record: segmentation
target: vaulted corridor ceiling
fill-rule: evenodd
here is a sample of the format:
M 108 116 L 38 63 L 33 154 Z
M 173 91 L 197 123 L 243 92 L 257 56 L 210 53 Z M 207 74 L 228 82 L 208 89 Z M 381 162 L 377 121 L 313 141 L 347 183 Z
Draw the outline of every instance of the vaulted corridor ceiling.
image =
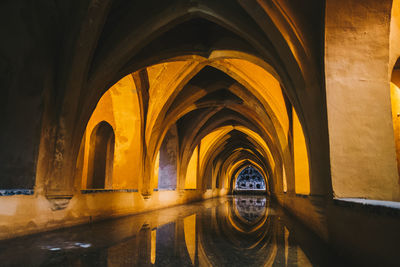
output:
M 208 59 L 198 56 L 188 56 L 151 66 L 126 76 L 105 93 L 96 107 L 87 127 L 83 147 L 90 149 L 90 138 L 93 127 L 102 121 L 109 122 L 116 131 L 115 180 L 110 188 L 127 187 L 136 188 L 140 182 L 137 178 L 143 176 L 143 194 L 151 194 L 152 188 L 158 188 L 153 170 L 160 164 L 164 150 L 168 150 L 168 157 L 175 157 L 172 164 L 177 165 L 174 175 L 165 174 L 164 177 L 177 180 L 172 182 L 179 189 L 184 189 L 185 183 L 194 183 L 193 189 L 207 189 L 222 188 L 231 191 L 235 174 L 242 167 L 249 164 L 256 166 L 267 177 L 269 190 L 283 191 L 283 185 L 288 177 L 283 177 L 283 168 L 287 166 L 285 173 L 290 174 L 289 179 L 294 180 L 294 165 L 293 150 L 299 164 L 305 164 L 305 170 L 298 179 L 297 190 L 309 194 L 308 159 L 304 135 L 297 114 L 282 90 L 279 81 L 262 67 L 239 57 L 246 57 L 246 54 L 239 54 L 228 51 L 216 51 L 213 59 Z M 192 182 L 186 181 L 189 163 L 196 149 L 198 156 L 198 163 L 190 167 L 198 169 Z M 173 148 L 167 146 L 165 139 L 174 139 Z M 87 158 L 81 158 L 86 165 Z M 87 186 L 83 178 L 83 187 Z M 290 147 L 293 142 L 297 147 Z M 87 167 L 83 166 L 84 175 Z M 290 189 L 295 186 L 289 183 Z M 143 165 L 141 159 L 147 161 Z M 198 174 L 199 182 L 195 181 Z
M 126 0 L 36 1 L 3 1 L 0 5 L 1 32 L 4 37 L 0 45 L 1 129 L 0 136 L 0 239 L 13 237 L 110 217 L 137 213 L 184 203 L 237 193 L 237 180 L 243 170 L 250 167 L 259 173 L 265 186 L 262 191 L 298 217 L 322 239 L 344 253 L 352 254 L 356 245 L 358 256 L 375 250 L 374 242 L 384 236 L 393 241 L 397 237 L 386 233 L 396 228 L 400 197 L 399 70 L 400 6 L 399 0 L 310 0 L 300 1 L 278 0 L 164 0 L 130 1 Z M 392 249 L 387 249 L 371 259 L 392 258 Z M 347 243 L 348 234 L 359 233 L 354 246 Z M 360 219 L 373 220 L 364 228 L 358 228 Z M 376 216 L 371 219 L 371 209 Z

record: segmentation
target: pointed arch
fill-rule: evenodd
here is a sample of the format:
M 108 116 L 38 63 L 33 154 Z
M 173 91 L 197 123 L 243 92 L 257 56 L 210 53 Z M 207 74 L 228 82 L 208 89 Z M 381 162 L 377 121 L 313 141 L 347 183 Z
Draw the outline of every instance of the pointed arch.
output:
M 87 179 L 86 188 L 91 189 L 101 189 L 113 186 L 112 185 L 112 176 L 113 170 L 114 154 L 115 138 L 114 131 L 111 125 L 105 121 L 101 121 L 100 123 L 96 125 L 91 134 L 90 139 L 89 158 Z

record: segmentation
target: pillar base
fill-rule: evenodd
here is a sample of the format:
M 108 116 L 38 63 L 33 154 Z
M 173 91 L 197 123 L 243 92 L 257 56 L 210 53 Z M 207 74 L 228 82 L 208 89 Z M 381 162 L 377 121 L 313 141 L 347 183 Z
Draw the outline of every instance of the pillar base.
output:
M 73 196 L 74 195 L 47 195 L 46 197 L 49 202 L 50 202 L 52 211 L 62 210 L 66 208 L 67 208 L 68 205 Z

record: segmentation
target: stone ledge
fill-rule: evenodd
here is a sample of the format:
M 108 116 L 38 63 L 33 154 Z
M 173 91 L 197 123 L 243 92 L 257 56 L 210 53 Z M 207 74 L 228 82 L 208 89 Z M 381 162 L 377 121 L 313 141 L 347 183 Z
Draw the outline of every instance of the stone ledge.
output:
M 102 193 L 120 192 L 124 192 L 129 193 L 134 192 L 138 192 L 138 189 L 87 189 L 85 190 L 81 190 L 81 193 L 84 194 Z
M 0 190 L 0 196 L 5 196 L 22 195 L 32 195 L 34 194 L 34 190 L 32 189 L 3 189 L 5 190 Z
M 158 191 L 176 191 L 176 189 L 174 188 L 164 188 L 160 189 L 160 188 L 156 190 Z
M 333 203 L 338 206 L 350 208 L 361 211 L 367 211 L 370 213 L 381 215 L 384 215 L 400 217 L 400 202 L 385 201 L 379 200 L 374 200 L 358 198 L 334 198 Z

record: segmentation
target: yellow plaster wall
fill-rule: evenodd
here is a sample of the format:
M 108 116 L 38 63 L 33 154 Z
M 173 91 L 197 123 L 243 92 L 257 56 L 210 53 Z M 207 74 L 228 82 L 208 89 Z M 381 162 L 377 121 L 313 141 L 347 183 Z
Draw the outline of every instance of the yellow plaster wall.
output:
M 282 174 L 283 182 L 282 180 L 283 184 L 283 192 L 285 192 L 286 194 L 287 190 L 287 180 L 285 168 L 283 165 L 282 172 L 283 170 L 283 176 Z
M 185 180 L 185 189 L 196 189 L 197 185 L 197 178 L 198 158 L 198 147 L 196 147 L 192 155 L 188 165 Z
M 119 81 L 104 94 L 98 103 L 87 125 L 85 139 L 85 148 L 83 172 L 82 183 L 82 188 L 86 188 L 87 172 L 90 138 L 91 132 L 96 125 L 103 120 L 107 122 L 113 127 L 115 135 L 114 168 L 113 167 L 112 189 L 121 189 L 126 188 L 133 189 L 137 189 L 140 176 L 141 163 L 140 116 L 139 104 L 135 85 L 131 76 L 129 75 Z
M 295 176 L 295 192 L 298 194 L 304 194 L 308 195 L 310 192 L 309 164 L 308 155 L 304 134 L 299 120 L 296 112 L 293 107 L 293 136 L 294 154 Z
M 393 200 L 398 199 L 398 188 L 392 187 L 398 180 L 398 176 L 391 110 L 389 68 L 388 60 L 390 56 L 389 50 L 390 10 L 391 5 L 386 2 L 371 0 L 326 0 L 325 59 L 326 94 L 330 151 L 331 176 L 334 195 L 338 197 L 356 197 L 383 200 Z
M 390 83 L 391 96 L 392 108 L 392 116 L 394 132 L 394 136 L 396 145 L 396 150 L 398 166 L 398 170 L 400 171 L 400 88 L 395 85 L 394 83 Z
M 398 179 L 393 181 L 393 186 L 394 190 L 393 195 L 393 199 L 399 201 L 400 199 L 400 116 L 396 114 L 400 114 L 400 74 L 398 69 L 393 69 L 396 63 L 400 56 L 400 0 L 393 0 L 391 16 L 390 33 L 389 68 L 389 76 L 391 80 L 390 86 L 390 90 L 392 109 L 392 118 L 395 144 L 396 148 L 397 169 L 398 173 Z
M 114 130 L 114 135 L 116 127 L 114 117 L 113 109 L 113 105 L 111 97 L 110 90 L 109 89 L 102 97 L 98 103 L 87 125 L 83 141 L 85 142 L 84 149 L 85 147 L 84 156 L 84 161 L 82 175 L 82 181 L 81 188 L 86 188 L 88 169 L 88 162 L 90 145 L 90 137 L 92 132 L 96 125 L 102 121 L 106 121 L 111 125 Z M 112 180 L 114 183 L 115 173 L 116 169 L 114 167 L 112 176 Z M 114 159 L 117 152 L 115 148 L 114 153 Z M 117 143 L 117 135 L 116 137 L 115 143 Z
M 159 166 L 160 152 L 158 152 L 156 158 L 154 166 L 154 184 L 153 188 L 156 189 L 158 188 L 158 182 Z
M 115 173 L 115 178 L 113 184 L 114 188 L 138 188 L 138 181 L 141 174 L 140 172 L 142 160 L 141 153 L 141 143 L 140 132 L 141 124 L 139 103 L 135 85 L 131 75 L 128 75 L 122 79 L 112 87 L 110 91 L 114 109 L 113 108 L 116 125 L 116 149 L 114 165 Z

